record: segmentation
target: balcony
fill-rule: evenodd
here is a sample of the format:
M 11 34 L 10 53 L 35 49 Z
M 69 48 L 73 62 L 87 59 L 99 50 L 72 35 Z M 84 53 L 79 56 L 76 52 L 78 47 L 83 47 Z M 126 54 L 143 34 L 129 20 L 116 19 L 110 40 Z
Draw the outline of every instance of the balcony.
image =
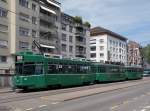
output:
M 40 19 L 42 19 L 43 20 L 54 24 L 55 22 L 55 18 L 53 16 L 49 16 L 45 14 L 41 13 L 40 14 Z
M 78 36 L 77 38 L 76 36 L 76 45 L 82 46 L 86 46 L 86 38 Z

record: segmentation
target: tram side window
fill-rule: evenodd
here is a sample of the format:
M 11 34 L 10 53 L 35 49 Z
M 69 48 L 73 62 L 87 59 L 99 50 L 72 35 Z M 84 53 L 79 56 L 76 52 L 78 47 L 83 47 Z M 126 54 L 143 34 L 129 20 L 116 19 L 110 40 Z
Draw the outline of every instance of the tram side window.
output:
M 98 70 L 98 72 L 103 73 L 107 72 L 106 71 L 106 67 L 99 67 Z
M 92 66 L 91 69 L 93 73 L 97 73 L 97 67 L 96 66 Z
M 38 64 L 36 65 L 35 66 L 35 73 L 36 75 L 43 74 L 43 65 L 42 64 Z
M 56 74 L 58 71 L 59 65 L 54 65 L 50 64 L 49 66 L 48 64 L 48 74 Z
M 110 72 L 115 73 L 120 72 L 119 69 L 119 67 L 110 67 Z
M 25 64 L 23 68 L 23 74 L 28 75 L 36 75 L 43 74 L 43 65 L 41 64 Z

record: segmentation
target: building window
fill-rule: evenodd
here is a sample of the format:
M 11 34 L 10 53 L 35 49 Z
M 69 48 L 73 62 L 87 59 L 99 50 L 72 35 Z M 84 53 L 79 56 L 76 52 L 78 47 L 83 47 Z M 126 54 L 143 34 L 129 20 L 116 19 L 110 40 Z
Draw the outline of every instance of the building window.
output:
M 19 32 L 20 36 L 23 36 L 28 37 L 29 35 L 29 29 L 21 27 L 19 27 Z
M 19 49 L 28 49 L 29 47 L 29 43 L 27 42 L 23 42 L 19 41 Z
M 36 26 L 37 22 L 37 18 L 36 17 L 32 17 L 32 24 L 35 24 Z
M 0 32 L 8 32 L 8 26 L 0 24 Z
M 71 42 L 72 44 L 73 40 L 73 36 L 69 36 L 69 42 Z
M 73 33 L 71 32 L 73 32 L 73 27 L 71 26 L 69 26 L 69 32 Z
M 34 37 L 35 38 L 37 34 L 38 33 L 34 30 L 32 30 L 32 37 Z
M 29 15 L 23 13 L 19 13 L 19 19 L 26 22 L 30 22 L 30 18 Z
M 7 15 L 8 11 L 0 7 L 0 17 L 7 17 Z
M 104 57 L 104 53 L 100 53 L 100 57 L 103 58 Z
M 104 46 L 100 46 L 100 51 L 103 51 L 104 50 Z
M 7 57 L 5 56 L 0 56 L 0 62 L 2 63 L 6 63 L 7 61 Z
M 1 1 L 6 3 L 8 1 L 6 0 L 1 0 Z
M 91 53 L 90 57 L 91 55 L 91 58 L 96 58 L 96 53 Z
M 112 40 L 110 40 L 110 45 L 112 45 Z
M 36 11 L 34 10 L 36 10 L 36 5 L 34 4 L 32 4 L 32 10 Z
M 73 51 L 73 46 L 69 46 L 69 52 L 72 53 Z
M 67 29 L 67 25 L 66 24 L 62 24 L 62 30 L 66 31 Z
M 4 40 L 0 40 L 0 48 L 7 48 L 8 46 L 8 41 Z
M 91 47 L 90 48 L 91 51 L 96 51 L 96 46 L 93 46 Z
M 66 34 L 62 34 L 62 41 L 67 41 L 67 35 Z
M 66 52 L 67 45 L 66 44 L 62 44 L 62 51 Z
M 19 4 L 24 7 L 28 8 L 29 7 L 29 3 L 28 0 L 19 0 Z
M 104 39 L 100 39 L 100 43 L 104 43 Z

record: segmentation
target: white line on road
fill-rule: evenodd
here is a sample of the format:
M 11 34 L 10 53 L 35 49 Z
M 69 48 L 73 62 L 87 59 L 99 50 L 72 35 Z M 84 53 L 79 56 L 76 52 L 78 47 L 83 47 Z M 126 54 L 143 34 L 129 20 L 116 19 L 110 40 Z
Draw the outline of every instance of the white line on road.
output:
M 26 111 L 29 111 L 34 109 L 32 108 L 28 108 L 30 109 L 26 109 Z
M 146 111 L 146 109 L 142 109 L 141 111 Z
M 147 106 L 144 108 L 149 109 L 150 109 L 150 106 Z
M 59 104 L 61 102 L 52 102 L 51 104 L 56 105 L 54 104 Z
M 46 105 L 42 105 L 40 106 L 38 107 L 40 108 L 48 106 Z

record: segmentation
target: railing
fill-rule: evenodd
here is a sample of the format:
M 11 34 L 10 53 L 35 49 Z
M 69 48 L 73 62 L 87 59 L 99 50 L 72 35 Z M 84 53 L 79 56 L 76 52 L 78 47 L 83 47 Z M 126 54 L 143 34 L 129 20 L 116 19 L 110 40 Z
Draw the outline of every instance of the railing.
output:
M 49 16 L 45 14 L 40 13 L 40 19 L 42 19 L 48 22 L 54 23 L 55 22 L 55 18 L 51 16 Z

